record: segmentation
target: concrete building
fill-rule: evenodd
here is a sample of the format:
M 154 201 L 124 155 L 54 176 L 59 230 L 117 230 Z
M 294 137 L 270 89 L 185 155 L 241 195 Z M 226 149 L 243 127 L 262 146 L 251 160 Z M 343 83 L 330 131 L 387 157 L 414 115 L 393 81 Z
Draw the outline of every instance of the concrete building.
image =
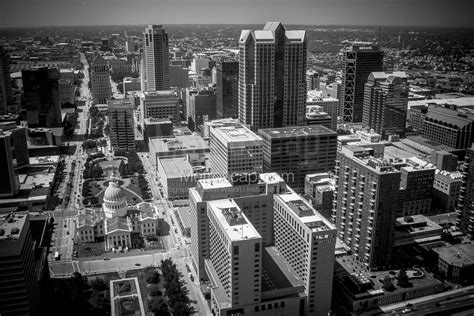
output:
M 58 84 L 59 88 L 59 92 L 60 102 L 61 105 L 66 103 L 73 104 L 75 103 L 75 87 L 73 82 L 69 79 L 59 79 Z
M 145 28 L 143 44 L 144 42 L 144 50 L 143 57 L 146 82 L 146 86 L 142 87 L 143 91 L 169 90 L 170 86 L 169 69 L 169 52 L 168 35 L 161 25 L 149 25 Z
M 178 199 L 187 199 L 189 195 L 189 189 L 196 186 L 196 177 L 194 173 L 192 165 L 188 161 L 186 156 L 180 156 L 176 157 L 162 157 L 158 159 L 157 167 L 160 178 L 160 182 L 163 186 L 163 191 L 166 198 L 171 200 Z
M 456 207 L 457 218 L 456 225 L 460 231 L 467 234 L 472 239 L 474 239 L 474 144 L 471 148 L 467 149 L 465 160 L 461 168 L 461 171 L 463 176 L 460 191 L 458 203 Z
M 111 305 L 110 303 L 111 311 L 110 316 L 120 316 L 128 314 L 132 314 L 136 316 L 145 316 L 146 314 L 139 283 L 137 276 L 132 278 L 123 278 L 115 280 L 111 280 L 109 285 L 110 291 Z M 124 287 L 128 287 L 130 291 L 123 292 L 120 290 Z
M 160 119 L 148 118 L 144 120 L 144 139 L 147 143 L 150 138 L 165 137 L 173 137 L 173 124 L 171 120 L 167 119 Z
M 415 215 L 411 216 L 405 216 L 396 218 L 395 233 L 395 247 L 423 244 L 441 240 L 441 235 L 443 231 L 443 227 L 439 225 L 430 219 L 422 215 Z
M 298 193 L 303 194 L 304 190 L 304 180 L 307 174 L 318 172 L 325 172 L 333 170 L 336 156 L 337 140 L 337 133 L 323 126 L 312 126 L 290 127 L 263 129 L 259 130 L 259 135 L 263 140 L 263 167 L 265 172 L 277 172 L 286 180 L 289 186 Z
M 143 93 L 140 99 L 140 109 L 144 120 L 145 119 L 149 118 L 162 119 L 169 119 L 176 123 L 179 121 L 179 99 L 176 92 L 169 90 L 163 90 L 161 91 L 147 91 Z
M 191 71 L 192 71 L 197 74 L 199 74 L 201 73 L 203 69 L 209 68 L 209 64 L 210 60 L 208 56 L 204 54 L 196 54 L 191 63 Z
M 190 83 L 189 82 L 189 69 L 186 67 L 171 65 L 169 67 L 170 87 L 183 88 L 183 89 L 189 87 Z
M 60 126 L 62 122 L 61 117 L 59 86 L 59 72 L 57 68 L 39 67 L 41 68 L 30 69 L 22 71 L 23 88 L 24 92 L 22 101 L 24 110 L 26 108 L 26 118 L 29 127 L 55 127 Z
M 319 73 L 316 71 L 308 70 L 310 71 L 306 71 L 306 81 L 307 91 L 316 90 L 320 90 Z
M 131 91 L 141 91 L 141 82 L 140 78 L 125 77 L 123 80 L 123 90 L 124 95 Z
M 216 96 L 214 88 L 192 89 L 186 88 L 186 114 L 188 119 L 190 118 L 194 124 L 195 130 L 202 130 L 204 121 L 212 120 L 216 118 Z
M 436 169 L 435 174 L 433 185 L 433 203 L 434 209 L 439 210 L 443 212 L 454 212 L 459 199 L 460 191 L 462 184 L 463 175 L 460 171 L 456 171 L 452 172 Z
M 306 109 L 307 114 L 314 106 L 318 106 L 322 107 L 322 111 L 326 113 L 331 117 L 331 125 L 329 128 L 337 132 L 338 113 L 339 103 L 339 99 L 330 96 L 324 97 L 322 91 L 316 90 L 311 90 L 307 92 Z
M 336 228 L 296 193 L 291 192 L 284 194 L 277 194 L 274 198 L 274 242 L 275 246 L 296 272 L 297 276 L 304 282 L 305 293 L 307 297 L 306 315 L 327 315 L 331 309 L 331 301 L 336 237 Z
M 371 72 L 379 72 L 383 70 L 383 52 L 379 50 L 378 46 L 371 43 L 362 43 L 356 42 L 349 48 L 345 50 L 343 54 L 342 83 L 342 90 L 341 94 L 339 115 L 341 116 L 344 123 L 357 123 L 362 122 L 363 116 L 364 92 L 364 86 Z
M 363 115 L 362 120 L 363 124 L 382 136 L 383 140 L 389 135 L 398 135 L 402 137 L 405 135 L 405 130 L 407 114 L 408 97 L 407 76 L 405 72 L 372 72 L 368 77 L 364 92 L 363 107 Z
M 121 150 L 127 151 L 127 152 L 135 150 L 135 128 L 133 111 L 133 107 L 128 100 L 109 100 L 107 110 L 110 129 L 110 144 L 114 151 Z
M 239 119 L 241 123 L 247 125 L 253 130 L 268 128 L 305 125 L 306 80 L 306 66 L 307 44 L 306 33 L 302 30 L 285 30 L 282 24 L 278 22 L 268 22 L 262 30 L 242 30 L 239 42 Z
M 330 220 L 332 215 L 333 205 L 333 201 L 335 194 L 335 181 L 331 177 L 330 173 L 324 172 L 326 173 L 309 174 L 305 176 L 304 196 L 317 211 L 327 219 Z
M 435 248 L 433 250 L 438 257 L 438 270 L 444 277 L 457 282 L 472 282 L 474 279 L 474 244 L 470 243 L 466 243 L 464 244 L 451 245 L 443 247 Z
M 351 248 L 353 253 L 367 270 L 378 270 L 388 266 L 391 261 L 394 242 L 394 235 L 395 219 L 400 210 L 400 195 L 399 191 L 401 172 L 395 169 L 389 161 L 374 158 L 371 150 L 356 146 L 346 145 L 337 154 L 335 173 L 337 195 L 334 201 L 334 209 L 332 221 L 337 226 L 339 239 Z
M 16 113 L 16 106 L 14 105 L 13 98 L 12 88 L 10 74 L 10 59 L 8 55 L 2 46 L 0 49 L 0 115 L 4 115 L 10 113 Z
M 422 135 L 428 139 L 451 147 L 457 149 L 468 149 L 474 141 L 474 109 L 464 108 L 459 108 L 454 104 L 439 105 L 435 104 L 429 104 L 427 111 L 426 116 L 423 122 Z
M 210 129 L 215 127 L 230 126 L 240 126 L 239 120 L 238 119 L 228 118 L 224 118 L 222 119 L 218 119 L 209 121 L 205 121 L 203 125 L 203 137 L 208 138 L 210 137 Z
M 95 104 L 106 104 L 108 99 L 110 99 L 112 94 L 111 89 L 109 68 L 107 63 L 102 56 L 98 55 L 94 59 L 91 66 L 91 79 L 92 93 L 93 99 Z
M 233 174 L 248 173 L 255 172 L 259 173 L 263 171 L 263 140 L 258 136 L 247 128 L 242 126 L 235 126 L 215 127 L 210 130 L 210 165 L 212 173 L 230 179 Z
M 307 106 L 306 117 L 306 125 L 321 125 L 327 128 L 332 129 L 333 125 L 333 119 L 329 116 L 327 112 L 325 112 L 321 106 L 315 105 L 311 105 L 313 106 Z
M 216 118 L 238 118 L 238 90 L 239 68 L 239 62 L 231 60 L 223 60 L 216 63 L 216 97 L 217 95 L 216 104 Z
M 196 183 L 196 187 L 189 190 L 189 196 L 191 216 L 191 243 L 190 247 L 193 263 L 200 279 L 208 279 L 204 266 L 204 260 L 209 258 L 209 222 L 206 215 L 207 203 L 210 201 L 228 198 L 232 198 L 243 211 L 250 220 L 252 224 L 262 237 L 262 245 L 269 246 L 273 244 L 273 198 L 274 194 L 284 193 L 289 190 L 283 179 L 275 173 L 269 173 L 265 174 L 253 174 L 236 178 L 231 182 L 225 178 L 198 179 Z

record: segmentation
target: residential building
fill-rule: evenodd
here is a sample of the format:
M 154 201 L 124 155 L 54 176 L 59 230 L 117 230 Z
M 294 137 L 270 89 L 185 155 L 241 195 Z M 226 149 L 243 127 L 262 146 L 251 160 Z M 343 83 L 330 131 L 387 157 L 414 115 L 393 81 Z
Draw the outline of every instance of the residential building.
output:
M 383 52 L 379 50 L 379 46 L 372 43 L 365 43 L 355 42 L 351 47 L 346 49 L 343 53 L 342 82 L 342 87 L 339 113 L 344 123 L 357 123 L 362 122 L 363 118 L 364 90 L 364 86 L 371 72 L 379 72 L 383 70 Z
M 183 88 L 183 89 L 189 87 L 189 69 L 186 67 L 171 65 L 169 67 L 170 87 Z
M 135 150 L 135 128 L 133 111 L 133 107 L 128 100 L 109 100 L 107 110 L 110 129 L 110 144 L 114 151 L 122 150 L 127 152 Z
M 461 171 L 463 176 L 460 191 L 458 203 L 456 207 L 457 218 L 456 225 L 460 231 L 468 235 L 472 239 L 474 239 L 474 144 L 473 146 L 467 150 L 465 160 L 461 168 Z
M 405 134 L 408 100 L 407 76 L 405 72 L 372 72 L 368 77 L 365 87 L 363 106 L 363 115 L 362 120 L 363 124 L 382 136 L 385 139 L 389 135 L 398 135 L 403 137 Z
M 338 231 L 338 236 L 352 251 L 355 256 L 367 270 L 379 270 L 390 265 L 393 253 L 395 220 L 400 210 L 400 195 L 399 191 L 401 172 L 395 169 L 389 161 L 373 157 L 373 150 L 357 146 L 345 145 L 337 154 L 335 173 L 337 195 L 334 201 L 334 209 L 332 219 Z
M 319 90 L 320 89 L 319 74 L 317 71 L 308 70 L 307 72 L 306 70 L 306 81 L 307 91 L 315 90 Z
M 169 52 L 168 35 L 162 25 L 149 25 L 145 28 L 143 44 L 144 42 L 144 51 L 143 56 L 145 71 L 146 87 L 142 87 L 143 91 L 169 90 L 170 86 L 169 69 Z
M 262 30 L 242 30 L 239 42 L 239 92 L 238 97 L 240 122 L 248 126 L 253 130 L 268 128 L 305 125 L 306 80 L 306 66 L 307 44 L 306 33 L 302 30 L 286 30 L 280 22 L 268 22 Z
M 140 99 L 140 109 L 144 119 L 150 118 L 161 119 L 169 119 L 175 123 L 179 122 L 179 99 L 176 92 L 171 90 L 163 90 L 159 91 L 147 91 L 143 93 Z
M 443 212 L 454 212 L 458 201 L 462 184 L 463 174 L 459 171 L 455 171 L 451 172 L 444 170 L 440 170 L 436 169 L 433 186 L 433 202 L 432 204 L 434 209 L 439 210 Z
M 216 118 L 238 118 L 238 91 L 239 69 L 239 62 L 231 60 L 222 60 L 217 62 L 216 67 L 216 97 L 217 95 L 216 103 Z
M 215 127 L 210 130 L 210 165 L 212 173 L 230 179 L 233 174 L 248 173 L 255 172 L 259 173 L 263 171 L 263 140 L 258 136 L 243 125 L 239 126 L 231 126 Z
M 259 130 L 259 135 L 263 140 L 263 167 L 265 172 L 277 172 L 286 180 L 289 186 L 298 193 L 303 194 L 304 190 L 304 180 L 307 174 L 318 172 L 325 172 L 333 170 L 336 157 L 337 139 L 337 133 L 321 125 L 315 125 L 313 126 L 290 127 L 263 129 Z
M 216 118 L 216 96 L 214 88 L 210 88 L 192 89 L 186 88 L 186 114 L 188 119 L 191 119 L 194 124 L 195 130 L 202 130 L 204 121 L 212 120 Z
M 331 301 L 334 265 L 334 258 L 336 239 L 337 235 L 335 226 L 326 219 L 295 192 L 274 195 L 274 245 L 288 262 L 290 267 L 296 271 L 296 275 L 304 282 L 305 293 L 307 297 L 306 315 L 328 315 L 331 309 Z
M 2 46 L 0 46 L 0 115 L 4 115 L 9 113 L 13 113 L 17 112 L 16 107 L 14 104 L 10 74 L 10 59 L 8 55 Z
M 22 101 L 24 110 L 26 108 L 26 118 L 29 127 L 56 127 L 62 124 L 61 115 L 59 88 L 59 72 L 57 68 L 41 67 L 32 69 L 22 70 L 22 74 L 23 88 L 24 92 Z
M 109 66 L 102 56 L 98 55 L 94 59 L 91 66 L 91 80 L 92 92 L 93 100 L 95 104 L 106 104 L 108 99 L 112 96 L 111 88 Z

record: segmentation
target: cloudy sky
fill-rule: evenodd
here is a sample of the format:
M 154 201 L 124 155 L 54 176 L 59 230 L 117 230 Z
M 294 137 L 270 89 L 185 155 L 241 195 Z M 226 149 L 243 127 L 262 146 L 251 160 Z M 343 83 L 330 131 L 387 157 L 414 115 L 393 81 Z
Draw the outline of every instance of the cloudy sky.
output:
M 453 26 L 474 27 L 474 0 L 0 0 L 0 27 L 25 26 L 100 25 L 147 24 L 155 23 L 164 24 L 261 24 L 269 20 L 277 20 L 287 24 L 377 25 Z

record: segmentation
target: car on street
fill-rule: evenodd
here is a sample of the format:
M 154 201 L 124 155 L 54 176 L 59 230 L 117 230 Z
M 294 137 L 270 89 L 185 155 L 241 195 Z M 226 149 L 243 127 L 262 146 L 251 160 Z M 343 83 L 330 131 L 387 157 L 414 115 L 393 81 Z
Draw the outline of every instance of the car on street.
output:
M 107 261 L 108 260 L 112 260 L 108 257 L 105 257 L 102 259 Z
M 135 266 L 141 266 L 141 264 L 140 263 L 136 263 Z

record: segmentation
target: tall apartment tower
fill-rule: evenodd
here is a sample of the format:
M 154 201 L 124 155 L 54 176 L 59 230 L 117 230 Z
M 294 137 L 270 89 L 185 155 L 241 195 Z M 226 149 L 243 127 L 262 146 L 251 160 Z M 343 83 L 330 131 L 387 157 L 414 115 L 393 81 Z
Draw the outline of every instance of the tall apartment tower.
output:
M 467 234 L 472 239 L 474 239 L 474 144 L 472 147 L 467 150 L 465 159 L 464 163 L 461 168 L 461 171 L 463 175 L 463 180 L 456 209 L 457 217 L 456 225 L 462 232 Z
M 305 125 L 306 77 L 307 40 L 305 31 L 295 30 L 286 31 L 282 24 L 278 22 L 268 22 L 262 30 L 242 30 L 239 42 L 239 87 L 238 91 L 239 117 L 240 122 L 248 126 L 253 130 L 267 128 Z
M 24 93 L 22 102 L 23 106 L 26 110 L 26 117 L 29 127 L 57 127 L 62 124 L 61 116 L 59 86 L 59 78 L 60 74 L 58 68 L 53 68 L 41 67 L 22 71 L 22 77 Z
M 223 60 L 217 62 L 216 68 L 217 76 L 216 90 L 217 102 L 217 118 L 238 118 L 238 91 L 239 69 L 239 61 L 229 61 Z
M 395 72 L 391 73 L 383 72 L 372 72 L 369 76 L 365 87 L 363 109 L 363 124 L 374 130 L 384 138 L 390 135 L 396 134 L 403 137 L 405 134 L 405 128 L 407 115 L 408 99 L 408 95 L 407 76 L 405 72 Z
M 263 145 L 263 141 L 260 137 L 244 126 L 230 126 L 214 127 L 210 129 L 210 164 L 212 173 L 231 179 L 233 175 L 244 173 L 250 173 L 255 172 L 259 173 L 263 171 L 263 156 L 262 151 Z
M 16 113 L 16 108 L 13 103 L 13 99 L 11 81 L 9 64 L 10 66 L 10 60 L 8 55 L 5 51 L 1 45 L 0 48 L 0 115 L 11 113 Z
M 334 162 L 336 158 L 337 140 L 337 133 L 321 125 L 316 125 L 312 126 L 290 127 L 263 129 L 259 130 L 259 135 L 263 140 L 263 160 L 264 172 L 277 172 L 283 177 L 291 188 L 300 194 L 304 194 L 304 181 L 307 174 L 332 171 L 334 167 Z
M 109 68 L 107 62 L 99 55 L 94 58 L 92 63 L 91 72 L 91 80 L 92 92 L 93 100 L 95 104 L 107 104 L 107 100 L 111 98 L 111 88 Z
M 340 115 L 344 123 L 357 123 L 362 122 L 363 115 L 364 93 L 364 86 L 371 72 L 378 72 L 382 71 L 383 65 L 383 52 L 379 50 L 378 46 L 371 43 L 354 43 L 351 47 L 344 51 L 343 59 L 342 78 L 342 89 L 340 103 Z
M 144 37 L 144 62 L 146 74 L 146 91 L 168 90 L 170 86 L 169 77 L 169 52 L 168 35 L 162 25 L 149 25 L 145 28 Z
M 331 302 L 334 262 L 334 254 L 336 239 L 336 228 L 332 224 L 313 208 L 298 194 L 292 192 L 274 196 L 274 236 L 275 246 L 296 272 L 298 277 L 303 280 L 307 297 L 306 315 L 328 315 L 331 307 Z
M 334 200 L 334 208 L 332 220 L 337 228 L 338 236 L 345 244 L 349 246 L 356 258 L 358 258 L 367 269 L 374 270 L 387 267 L 390 263 L 394 241 L 395 220 L 400 208 L 400 197 L 399 190 L 401 174 L 390 162 L 373 157 L 373 150 L 360 147 L 347 145 L 342 147 L 337 156 L 335 171 L 337 196 Z
M 135 150 L 135 137 L 134 133 L 135 129 L 133 107 L 129 100 L 109 100 L 107 109 L 110 128 L 110 138 L 111 146 L 114 151 L 125 151 L 129 152 Z

